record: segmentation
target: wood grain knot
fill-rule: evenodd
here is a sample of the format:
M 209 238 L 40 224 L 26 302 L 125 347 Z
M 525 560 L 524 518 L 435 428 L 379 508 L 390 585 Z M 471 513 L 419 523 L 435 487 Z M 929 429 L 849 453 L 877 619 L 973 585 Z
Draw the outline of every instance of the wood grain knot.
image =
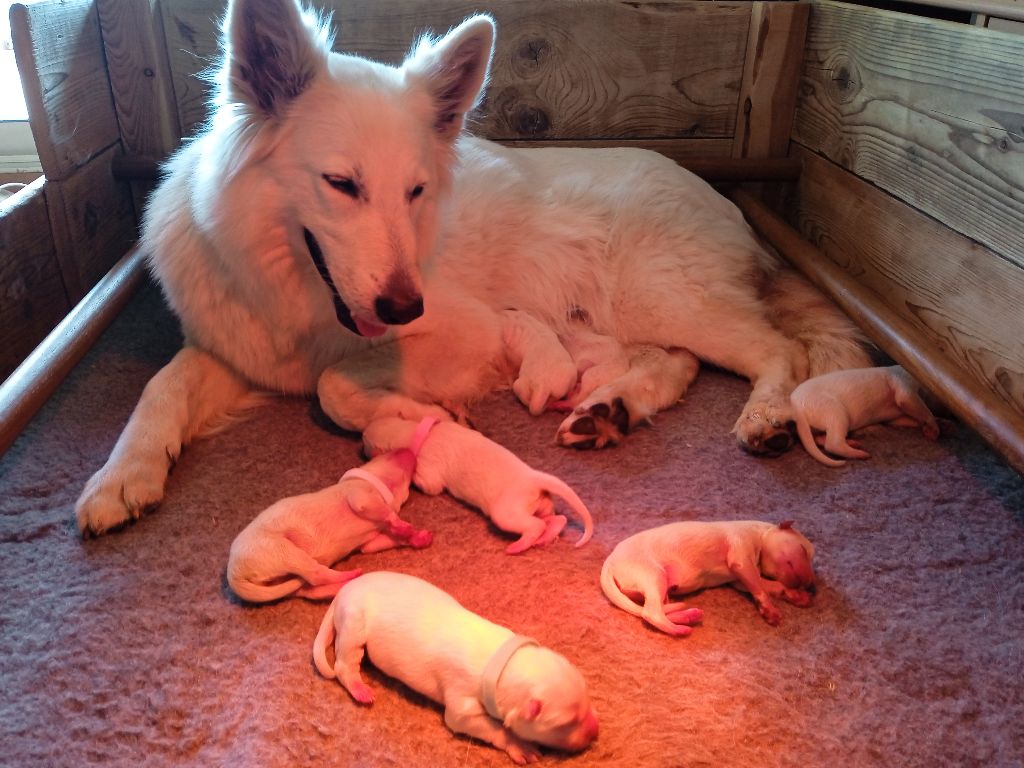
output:
M 516 58 L 519 65 L 529 69 L 535 70 L 541 68 L 545 60 L 550 49 L 550 44 L 544 38 L 534 36 L 521 41 L 516 50 Z
M 827 88 L 830 98 L 837 103 L 846 103 L 852 101 L 859 92 L 861 85 L 861 80 L 859 72 L 854 61 L 845 55 L 837 55 L 828 68 L 827 75 Z
M 513 136 L 533 138 L 543 137 L 551 128 L 551 120 L 546 110 L 539 103 L 531 103 L 528 97 L 523 95 L 514 87 L 507 87 L 493 97 L 493 112 L 501 116 L 501 120 Z

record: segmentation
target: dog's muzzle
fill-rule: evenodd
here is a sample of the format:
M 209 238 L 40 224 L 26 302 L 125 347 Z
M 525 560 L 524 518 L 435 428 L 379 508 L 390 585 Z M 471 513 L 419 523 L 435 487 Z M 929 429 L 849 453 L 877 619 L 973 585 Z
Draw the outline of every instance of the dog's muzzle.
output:
M 423 298 L 409 277 L 403 273 L 397 272 L 390 277 L 385 286 L 385 292 L 374 300 L 374 310 L 379 320 L 386 325 L 402 325 L 410 322 L 421 316 L 424 310 Z M 318 273 L 331 293 L 337 318 L 344 327 L 360 336 L 373 336 L 385 332 L 383 327 L 370 324 L 357 322 L 336 287 L 324 260 L 323 253 L 316 238 L 308 229 L 304 227 L 303 232 L 305 242 Z
M 362 335 L 359 330 L 347 305 L 341 297 L 327 268 L 322 251 L 315 237 L 308 229 L 304 227 L 303 232 L 305 242 L 318 273 L 330 291 L 332 296 L 337 319 L 345 328 L 358 335 Z

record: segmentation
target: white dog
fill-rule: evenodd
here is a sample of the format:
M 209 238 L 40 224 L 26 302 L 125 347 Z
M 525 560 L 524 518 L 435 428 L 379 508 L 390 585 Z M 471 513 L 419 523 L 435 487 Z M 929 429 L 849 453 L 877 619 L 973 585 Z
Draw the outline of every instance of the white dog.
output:
M 431 544 L 432 536 L 427 530 L 418 530 L 397 515 L 408 496 L 418 450 L 433 420 L 425 420 L 418 428 L 408 448 L 379 455 L 363 466 L 345 471 L 338 483 L 318 491 L 279 500 L 260 513 L 232 542 L 227 569 L 227 582 L 238 596 L 250 602 L 263 602 L 280 599 L 291 594 L 313 599 L 333 596 L 344 583 L 360 574 L 360 570 L 338 571 L 330 567 L 357 549 L 365 554 L 402 546 L 424 548 Z
M 823 464 L 834 467 L 842 466 L 846 462 L 828 457 L 818 447 L 819 439 L 829 453 L 848 458 L 867 459 L 871 455 L 860 448 L 858 443 L 847 438 L 849 432 L 874 424 L 887 423 L 899 426 L 921 427 L 926 438 L 934 440 L 939 437 L 940 429 L 934 416 L 920 396 L 918 383 L 900 366 L 892 366 L 840 371 L 815 377 L 800 384 L 791 395 L 798 435 L 806 451 Z M 824 431 L 824 438 L 816 438 L 814 430 Z
M 778 525 L 757 521 L 729 521 L 713 522 L 685 521 L 669 524 L 640 532 L 621 541 L 603 563 L 600 582 L 605 595 L 616 606 L 644 620 L 652 626 L 671 635 L 685 636 L 693 632 L 689 625 L 702 620 L 703 612 L 679 602 L 668 602 L 669 595 L 681 595 L 729 583 L 750 593 L 767 623 L 775 625 L 781 621 L 781 613 L 771 600 L 773 595 L 799 606 L 809 605 L 814 584 L 814 546 L 787 521 Z
M 798 276 L 780 266 L 758 243 L 735 206 L 663 155 L 636 149 L 510 149 L 462 135 L 466 115 L 477 105 L 487 77 L 496 27 L 489 16 L 474 15 L 439 39 L 424 39 L 398 68 L 331 51 L 330 33 L 292 0 L 231 0 L 224 25 L 224 54 L 209 128 L 172 157 L 145 214 L 141 244 L 185 333 L 186 346 L 149 384 L 107 462 L 89 481 L 75 508 L 81 531 L 98 533 L 120 525 L 161 500 L 170 464 L 188 442 L 264 389 L 305 396 L 317 392 L 324 411 L 341 426 L 360 431 L 377 416 L 437 417 L 511 381 L 502 335 L 504 309 L 517 309 L 559 334 L 581 316 L 594 331 L 629 345 L 688 350 L 700 358 L 750 378 L 754 390 L 734 429 L 741 444 L 753 451 L 772 452 L 789 447 L 790 391 L 809 375 L 868 364 L 854 326 Z M 616 423 L 615 399 L 629 404 L 637 380 L 623 377 L 605 384 L 603 399 L 577 418 Z M 662 401 L 675 402 L 690 382 L 683 378 Z M 538 371 L 525 348 L 519 371 Z
M 534 546 L 545 546 L 557 538 L 567 523 L 566 516 L 554 514 L 553 495 L 564 499 L 582 520 L 585 530 L 576 543 L 577 547 L 586 543 L 593 534 L 592 518 L 588 509 L 571 487 L 557 477 L 534 469 L 503 447 L 476 431 L 452 422 L 445 422 L 436 425 L 419 450 L 413 482 L 422 491 L 433 496 L 446 490 L 453 496 L 481 510 L 502 530 L 521 534 L 519 538 L 505 549 L 510 554 L 519 554 Z M 364 430 L 364 445 L 369 456 L 400 449 L 416 442 L 417 423 L 397 418 L 375 420 Z
M 364 650 L 375 667 L 444 706 L 444 721 L 452 731 L 473 736 L 506 751 L 517 764 L 536 761 L 535 743 L 575 752 L 586 749 L 598 735 L 598 722 L 580 672 L 561 655 L 465 609 L 447 593 L 416 577 L 379 570 L 352 580 L 340 590 L 324 616 L 313 646 L 314 664 L 324 677 L 337 679 L 358 703 L 372 704 L 375 696 L 359 674 Z M 327 650 L 334 643 L 335 663 L 329 662 Z

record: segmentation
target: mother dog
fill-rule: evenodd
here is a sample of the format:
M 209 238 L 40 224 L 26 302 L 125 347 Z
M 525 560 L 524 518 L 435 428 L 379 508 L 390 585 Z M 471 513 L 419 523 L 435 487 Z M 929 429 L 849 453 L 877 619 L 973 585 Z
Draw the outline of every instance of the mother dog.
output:
M 332 52 L 327 26 L 291 0 L 235 0 L 229 4 L 213 114 L 205 132 L 174 155 L 145 215 L 142 245 L 186 336 L 186 346 L 150 381 L 107 463 L 90 479 L 75 508 L 81 531 L 99 533 L 122 524 L 161 500 L 169 467 L 184 445 L 266 390 L 319 397 L 326 413 L 343 427 L 359 430 L 381 415 L 440 416 L 509 381 L 503 327 L 509 311 L 535 320 L 536 344 L 520 338 L 521 369 L 543 379 L 557 370 L 530 357 L 552 349 L 551 339 L 582 319 L 594 332 L 615 338 L 627 348 L 685 351 L 751 379 L 753 392 L 734 428 L 742 446 L 765 453 L 789 447 L 789 392 L 810 374 L 868 364 L 851 324 L 795 274 L 780 268 L 755 240 L 736 208 L 701 181 L 660 155 L 639 150 L 509 149 L 462 134 L 465 118 L 479 100 L 490 66 L 495 27 L 489 16 L 475 15 L 440 39 L 423 39 L 399 68 Z M 630 426 L 630 409 L 650 411 L 645 378 L 660 384 L 659 408 L 680 398 L 697 371 L 694 364 L 666 390 L 658 355 L 632 354 L 643 368 L 601 389 L 603 401 L 586 403 L 579 432 L 604 418 L 613 430 Z M 558 381 L 525 381 L 525 390 L 563 396 L 573 384 L 562 370 Z

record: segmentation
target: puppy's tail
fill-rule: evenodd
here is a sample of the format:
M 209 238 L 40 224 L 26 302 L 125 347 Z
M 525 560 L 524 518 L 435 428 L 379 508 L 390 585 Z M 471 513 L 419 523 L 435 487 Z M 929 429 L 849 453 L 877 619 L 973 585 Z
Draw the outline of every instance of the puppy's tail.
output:
M 601 570 L 600 581 L 602 590 L 610 602 L 617 607 L 635 616 L 641 616 L 642 608 L 621 591 L 612 574 L 611 556 L 605 559 Z
M 575 544 L 576 548 L 584 545 L 593 536 L 593 524 L 591 514 L 584 503 L 569 485 L 556 476 L 545 473 L 539 472 L 540 483 L 541 489 L 565 500 L 578 516 L 584 525 L 584 532 Z
M 821 450 L 815 441 L 811 428 L 805 416 L 798 407 L 795 411 L 795 418 L 798 434 L 805 449 L 809 454 L 821 463 L 831 467 L 839 467 L 845 465 L 845 461 L 833 459 L 825 455 Z
M 334 667 L 327 658 L 327 647 L 334 642 L 336 631 L 334 622 L 336 606 L 338 599 L 337 594 L 327 609 L 313 644 L 313 655 L 314 663 L 318 671 L 323 677 L 330 679 L 336 677 Z

